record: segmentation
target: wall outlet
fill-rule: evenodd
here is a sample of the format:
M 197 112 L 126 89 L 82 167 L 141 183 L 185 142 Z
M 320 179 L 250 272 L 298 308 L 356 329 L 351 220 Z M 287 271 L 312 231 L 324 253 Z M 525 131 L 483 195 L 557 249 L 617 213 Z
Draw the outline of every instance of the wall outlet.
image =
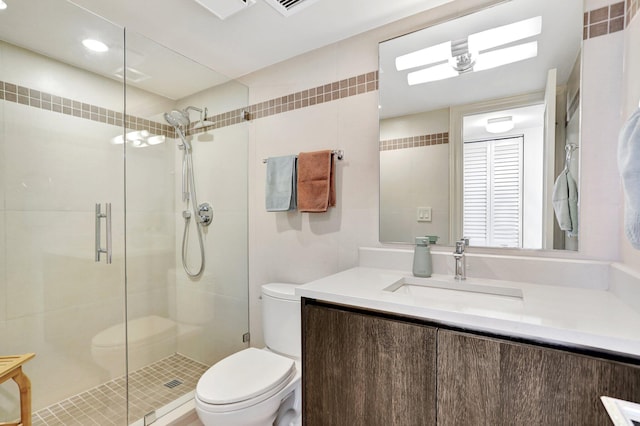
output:
M 430 207 L 418 207 L 417 210 L 417 221 L 420 222 L 431 222 L 432 220 L 432 208 Z

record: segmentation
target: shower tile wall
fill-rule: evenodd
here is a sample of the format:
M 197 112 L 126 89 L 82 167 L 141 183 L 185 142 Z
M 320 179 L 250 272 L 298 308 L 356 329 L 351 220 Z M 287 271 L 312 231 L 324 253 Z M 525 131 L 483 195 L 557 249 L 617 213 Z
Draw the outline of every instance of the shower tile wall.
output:
M 198 203 L 210 202 L 214 209 L 213 223 L 205 229 L 204 235 L 207 264 L 202 278 L 196 281 L 190 280 L 183 271 L 181 264 L 181 247 L 184 222 L 181 211 L 186 207 L 181 198 L 180 176 L 176 176 L 175 220 L 176 240 L 175 306 L 172 306 L 172 315 L 181 323 L 202 327 L 201 339 L 193 346 L 185 345 L 179 352 L 210 365 L 230 354 L 246 347 L 241 336 L 248 331 L 247 299 L 248 265 L 247 259 L 248 229 L 247 193 L 248 184 L 247 167 L 249 122 L 240 122 L 240 111 L 247 106 L 247 87 L 232 82 L 201 92 L 179 101 L 180 109 L 190 105 L 207 108 L 212 120 L 219 114 L 222 121 L 230 124 L 205 133 L 199 132 L 192 137 L 193 157 Z M 191 228 L 188 263 L 193 270 L 199 265 L 199 255 L 196 234 Z M 179 153 L 175 159 L 174 170 L 180 170 L 182 157 Z

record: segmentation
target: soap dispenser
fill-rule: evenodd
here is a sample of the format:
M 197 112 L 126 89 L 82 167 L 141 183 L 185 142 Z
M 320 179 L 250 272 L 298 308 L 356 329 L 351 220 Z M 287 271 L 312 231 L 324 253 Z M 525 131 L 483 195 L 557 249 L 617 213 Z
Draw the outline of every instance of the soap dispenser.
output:
M 429 237 L 416 237 L 416 244 L 413 261 L 413 275 L 417 277 L 430 277 L 432 273 L 432 261 L 429 243 Z

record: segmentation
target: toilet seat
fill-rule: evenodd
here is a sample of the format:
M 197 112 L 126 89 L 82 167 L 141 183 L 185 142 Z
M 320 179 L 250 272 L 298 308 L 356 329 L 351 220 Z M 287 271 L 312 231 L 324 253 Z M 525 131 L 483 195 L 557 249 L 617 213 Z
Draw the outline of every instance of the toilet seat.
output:
M 269 398 L 284 389 L 296 375 L 296 368 L 294 360 L 268 351 L 254 348 L 247 348 L 220 361 L 209 369 L 199 380 L 196 390 L 196 398 L 206 406 L 206 410 L 212 412 L 225 412 L 243 409 L 259 403 Z

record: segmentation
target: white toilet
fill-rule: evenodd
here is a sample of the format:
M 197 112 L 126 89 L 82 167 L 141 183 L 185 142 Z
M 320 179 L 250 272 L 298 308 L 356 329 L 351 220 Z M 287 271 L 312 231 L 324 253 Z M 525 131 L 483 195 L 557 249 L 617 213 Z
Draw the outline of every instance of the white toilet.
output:
M 289 284 L 271 283 L 262 286 L 262 303 L 264 339 L 267 347 L 263 349 L 249 348 L 231 355 L 215 364 L 200 378 L 196 390 L 195 402 L 197 414 L 204 425 L 209 426 L 219 425 L 230 426 L 280 426 L 301 425 L 301 382 L 300 299 L 294 295 L 295 285 Z

